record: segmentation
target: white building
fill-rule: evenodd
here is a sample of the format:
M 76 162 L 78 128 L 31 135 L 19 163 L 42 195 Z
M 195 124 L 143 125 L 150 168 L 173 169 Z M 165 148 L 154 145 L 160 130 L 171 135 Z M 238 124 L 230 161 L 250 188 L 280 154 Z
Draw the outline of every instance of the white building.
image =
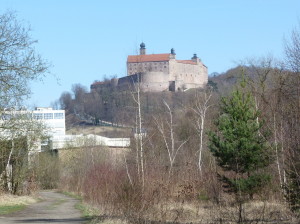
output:
M 49 146 L 46 148 L 52 148 L 50 144 L 54 138 L 65 136 L 65 110 L 54 110 L 51 108 L 45 108 L 39 107 L 32 111 L 21 109 L 22 110 L 8 109 L 4 109 L 0 114 L 0 140 L 10 140 L 22 137 L 26 137 L 28 142 L 28 150 L 32 152 L 39 152 L 43 150 L 44 146 Z M 36 138 L 39 134 L 39 140 L 32 140 Z
M 36 110 L 32 111 L 33 117 L 35 120 L 39 120 L 40 121 L 45 125 L 47 126 L 46 134 L 51 137 L 58 136 L 64 136 L 66 128 L 65 123 L 65 111 L 63 110 L 53 110 L 52 108 L 38 107 L 37 106 Z
M 111 147 L 128 147 L 130 144 L 130 138 L 111 138 L 95 135 L 66 135 L 65 114 L 65 110 L 55 110 L 49 107 L 37 107 L 34 111 L 24 110 L 4 110 L 1 114 L 0 123 L 5 124 L 6 127 L 12 126 L 13 127 L 18 127 L 16 132 L 16 128 L 9 128 L 5 130 L 2 130 L 0 125 L 0 137 L 7 140 L 16 138 L 22 136 L 26 136 L 28 141 L 32 143 L 28 145 L 29 154 L 51 149 L 61 149 L 67 147 L 77 147 L 97 145 L 101 145 Z M 41 138 L 37 141 L 32 142 L 31 139 L 36 138 L 34 131 L 30 131 L 29 129 L 33 130 L 42 129 L 43 138 Z M 39 128 L 35 127 L 39 126 Z

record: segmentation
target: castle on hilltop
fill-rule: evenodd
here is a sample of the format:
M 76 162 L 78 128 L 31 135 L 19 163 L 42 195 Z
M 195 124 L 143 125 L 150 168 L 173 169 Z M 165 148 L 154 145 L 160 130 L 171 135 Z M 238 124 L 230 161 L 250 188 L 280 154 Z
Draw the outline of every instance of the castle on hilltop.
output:
M 110 84 L 122 89 L 127 89 L 131 86 L 139 82 L 141 91 L 148 92 L 175 91 L 184 91 L 191 88 L 196 88 L 203 87 L 207 84 L 208 76 L 207 68 L 198 57 L 195 53 L 191 59 L 192 60 L 177 60 L 176 57 L 175 50 L 172 48 L 170 53 L 160 54 L 146 54 L 146 48 L 144 43 L 140 43 L 140 55 L 129 55 L 127 59 L 127 76 L 117 79 L 111 79 Z M 107 85 L 107 82 L 96 82 L 91 85 L 91 90 L 100 88 L 104 85 Z

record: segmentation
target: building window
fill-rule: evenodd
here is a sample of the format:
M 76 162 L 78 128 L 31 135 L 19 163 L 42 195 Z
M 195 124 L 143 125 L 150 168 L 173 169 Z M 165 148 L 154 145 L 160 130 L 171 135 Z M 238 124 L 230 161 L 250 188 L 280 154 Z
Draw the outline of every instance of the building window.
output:
M 44 119 L 53 119 L 53 113 L 44 113 Z
M 39 120 L 43 119 L 43 114 L 41 113 L 34 113 L 34 119 Z
M 63 119 L 64 118 L 63 113 L 54 113 L 54 119 Z

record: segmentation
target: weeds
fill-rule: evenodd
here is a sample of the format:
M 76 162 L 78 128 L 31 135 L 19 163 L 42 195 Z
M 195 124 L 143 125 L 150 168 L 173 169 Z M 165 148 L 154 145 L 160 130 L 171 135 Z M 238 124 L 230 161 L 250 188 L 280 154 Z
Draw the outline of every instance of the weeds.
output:
M 0 215 L 10 214 L 11 213 L 22 210 L 27 206 L 25 205 L 2 205 L 4 206 L 0 206 Z

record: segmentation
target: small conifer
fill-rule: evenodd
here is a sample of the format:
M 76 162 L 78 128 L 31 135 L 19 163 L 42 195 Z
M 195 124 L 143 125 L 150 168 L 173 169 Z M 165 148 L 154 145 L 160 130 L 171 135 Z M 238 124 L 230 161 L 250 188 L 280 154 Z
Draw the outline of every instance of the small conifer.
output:
M 222 174 L 219 174 L 220 179 L 222 180 L 227 191 L 234 193 L 240 197 L 250 196 L 251 199 L 254 193 L 258 193 L 266 183 L 270 181 L 270 175 L 263 171 L 272 161 L 271 147 L 268 145 L 266 137 L 267 135 L 263 130 L 263 123 L 259 118 L 260 113 L 255 106 L 255 102 L 251 93 L 245 91 L 245 86 L 243 82 L 240 88 L 233 91 L 231 97 L 222 98 L 221 107 L 221 113 L 216 122 L 217 131 L 208 133 L 210 141 L 209 148 L 216 159 L 218 164 L 223 170 Z

